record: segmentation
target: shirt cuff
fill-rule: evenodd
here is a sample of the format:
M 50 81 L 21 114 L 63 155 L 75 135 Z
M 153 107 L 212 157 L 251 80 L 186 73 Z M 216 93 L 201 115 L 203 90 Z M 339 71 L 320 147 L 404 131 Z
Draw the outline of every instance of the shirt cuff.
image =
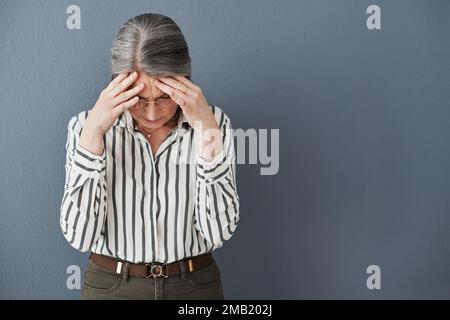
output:
M 225 149 L 221 149 L 223 150 L 218 154 L 210 161 L 205 160 L 197 153 L 197 176 L 200 180 L 208 183 L 212 183 L 217 181 L 226 176 L 229 170 L 229 165 L 226 160 L 227 160 Z
M 96 155 L 77 144 L 74 152 L 73 163 L 75 168 L 79 172 L 92 177 L 98 177 L 101 173 L 105 171 L 106 167 L 106 150 L 104 149 L 102 155 Z

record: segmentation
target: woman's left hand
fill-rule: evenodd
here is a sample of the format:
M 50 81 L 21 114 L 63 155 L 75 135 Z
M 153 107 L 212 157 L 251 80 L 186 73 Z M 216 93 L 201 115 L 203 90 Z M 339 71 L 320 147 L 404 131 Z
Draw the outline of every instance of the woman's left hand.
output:
M 182 76 L 177 76 L 173 77 L 162 77 L 155 79 L 155 85 L 162 91 L 168 94 L 171 98 L 174 101 L 181 107 L 186 118 L 189 123 L 194 129 L 198 129 L 201 125 L 202 129 L 215 128 L 219 129 L 218 125 L 210 108 L 202 92 L 201 88 L 194 84 L 188 79 Z
M 202 92 L 201 88 L 196 85 L 184 76 L 177 76 L 173 77 L 162 77 L 156 78 L 154 84 L 162 91 L 168 94 L 172 100 L 176 102 L 181 108 L 186 119 L 194 130 L 200 133 L 203 143 L 199 144 L 202 146 L 201 156 L 208 161 L 220 152 L 223 147 L 222 143 L 222 139 L 213 139 L 213 143 L 209 143 L 211 136 L 215 136 L 220 133 L 220 129 L 212 111 Z

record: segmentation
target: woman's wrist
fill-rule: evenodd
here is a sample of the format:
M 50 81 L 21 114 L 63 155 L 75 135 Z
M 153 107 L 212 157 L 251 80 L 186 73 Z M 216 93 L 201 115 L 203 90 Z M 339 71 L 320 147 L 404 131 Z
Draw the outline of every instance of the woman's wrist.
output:
M 222 137 L 222 133 L 217 124 L 218 123 L 213 124 L 202 128 L 202 129 L 197 131 L 197 147 L 198 145 L 197 152 L 201 158 L 208 162 L 213 160 L 223 149 Z
M 79 145 L 83 148 L 96 155 L 102 156 L 100 155 L 102 155 L 104 151 L 103 144 L 103 134 L 96 130 L 88 126 L 87 126 L 82 129 L 82 131 L 80 137 Z

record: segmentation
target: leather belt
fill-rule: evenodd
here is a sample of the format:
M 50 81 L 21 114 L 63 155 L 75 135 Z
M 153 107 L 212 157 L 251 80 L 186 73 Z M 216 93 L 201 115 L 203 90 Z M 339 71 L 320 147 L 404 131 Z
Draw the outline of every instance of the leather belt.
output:
M 213 255 L 209 252 L 196 256 L 187 258 L 169 263 L 156 262 L 148 263 L 133 263 L 108 256 L 95 253 L 91 253 L 90 258 L 92 262 L 98 266 L 109 270 L 118 274 L 122 274 L 128 267 L 128 275 L 134 277 L 148 278 L 153 277 L 162 277 L 166 278 L 173 275 L 179 274 L 183 271 L 192 272 L 206 267 L 213 262 Z

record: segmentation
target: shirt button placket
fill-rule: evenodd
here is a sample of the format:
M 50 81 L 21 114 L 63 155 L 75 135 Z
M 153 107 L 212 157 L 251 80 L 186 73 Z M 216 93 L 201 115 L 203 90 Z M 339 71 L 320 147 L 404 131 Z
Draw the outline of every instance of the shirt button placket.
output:
M 159 249 L 158 234 L 157 232 L 158 226 L 156 207 L 158 195 L 157 189 L 158 171 L 156 163 L 151 154 L 151 158 L 153 171 L 154 176 L 152 190 L 154 196 L 152 197 L 153 201 L 151 205 L 152 210 L 151 211 L 151 218 L 153 221 L 154 230 L 152 230 L 153 238 L 153 240 L 155 244 L 154 260 L 157 261 L 159 257 Z M 155 282 L 155 287 L 156 289 L 157 282 Z

